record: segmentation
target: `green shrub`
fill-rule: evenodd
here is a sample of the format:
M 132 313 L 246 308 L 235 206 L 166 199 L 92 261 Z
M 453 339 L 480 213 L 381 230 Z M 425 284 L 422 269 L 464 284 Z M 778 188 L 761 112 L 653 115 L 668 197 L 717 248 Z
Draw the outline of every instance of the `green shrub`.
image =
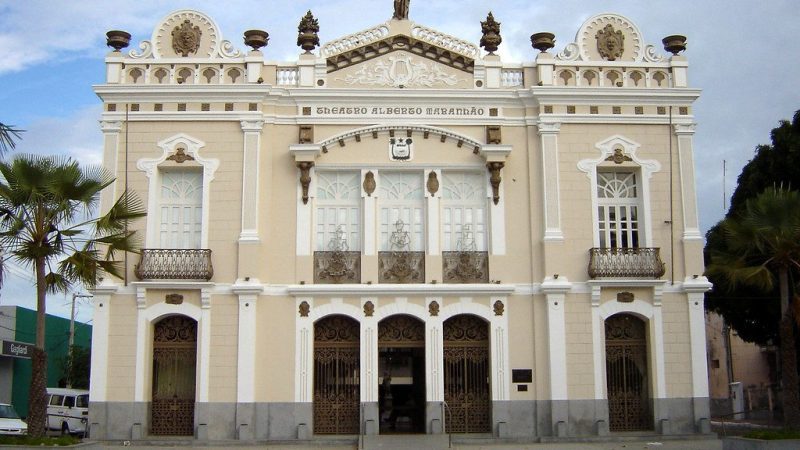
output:
M 28 436 L 0 436 L 0 445 L 16 445 L 39 446 L 65 446 L 78 444 L 82 441 L 79 438 L 71 436 L 49 437 L 44 437 L 36 438 Z
M 745 434 L 743 437 L 754 439 L 767 440 L 797 439 L 800 439 L 800 431 L 784 429 L 782 430 L 763 430 L 751 431 Z

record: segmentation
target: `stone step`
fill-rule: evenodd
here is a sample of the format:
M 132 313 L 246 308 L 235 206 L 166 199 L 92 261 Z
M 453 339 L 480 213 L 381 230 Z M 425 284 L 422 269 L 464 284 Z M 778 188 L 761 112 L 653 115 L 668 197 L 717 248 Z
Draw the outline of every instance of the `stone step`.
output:
M 447 450 L 449 447 L 449 438 L 447 434 L 397 434 L 393 435 L 369 435 L 363 436 L 363 450 L 406 450 L 410 449 L 419 450 Z

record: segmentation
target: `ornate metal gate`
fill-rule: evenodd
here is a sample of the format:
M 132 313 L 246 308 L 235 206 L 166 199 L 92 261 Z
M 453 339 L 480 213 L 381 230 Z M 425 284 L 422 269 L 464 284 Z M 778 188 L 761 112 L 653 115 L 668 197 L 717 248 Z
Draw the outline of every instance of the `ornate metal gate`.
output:
M 324 318 L 315 323 L 314 360 L 314 432 L 318 434 L 358 434 L 360 413 L 360 388 L 359 359 L 360 326 L 358 322 L 347 317 L 338 315 Z
M 451 414 L 445 420 L 447 432 L 462 433 L 485 433 L 491 431 L 490 420 L 490 378 L 488 324 L 480 318 L 469 315 L 458 315 L 444 322 L 444 396 Z
M 153 378 L 151 416 L 151 435 L 194 435 L 195 380 L 196 366 L 197 322 L 186 316 L 171 316 L 156 323 L 154 331 L 153 360 Z
M 653 429 L 650 405 L 647 370 L 648 363 L 647 352 L 646 326 L 643 321 L 629 314 L 617 314 L 605 320 L 607 385 L 610 431 L 633 431 Z

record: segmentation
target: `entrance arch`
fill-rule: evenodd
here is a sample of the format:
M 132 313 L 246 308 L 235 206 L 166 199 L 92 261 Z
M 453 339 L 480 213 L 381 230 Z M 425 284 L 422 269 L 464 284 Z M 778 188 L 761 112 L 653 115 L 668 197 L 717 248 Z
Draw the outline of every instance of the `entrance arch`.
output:
M 194 419 L 197 343 L 197 322 L 188 316 L 175 315 L 159 320 L 154 327 L 153 352 L 153 372 L 151 418 L 151 435 L 169 435 L 190 436 L 194 434 Z
M 444 398 L 450 414 L 445 417 L 446 433 L 487 433 L 491 431 L 491 406 L 489 336 L 489 324 L 479 317 L 462 313 L 448 319 L 443 324 L 444 390 Z
M 318 320 L 314 325 L 314 372 L 313 401 L 314 433 L 319 434 L 358 434 L 360 413 L 360 325 L 358 321 L 342 315 L 332 315 Z
M 612 316 L 605 320 L 606 373 L 609 416 L 609 427 L 611 431 L 637 431 L 653 429 L 650 386 L 648 371 L 647 329 L 646 322 L 631 314 L 621 313 Z
M 379 378 L 379 412 L 381 433 L 425 433 L 426 384 L 425 349 L 425 323 L 411 315 L 397 314 L 381 320 L 378 325 Z

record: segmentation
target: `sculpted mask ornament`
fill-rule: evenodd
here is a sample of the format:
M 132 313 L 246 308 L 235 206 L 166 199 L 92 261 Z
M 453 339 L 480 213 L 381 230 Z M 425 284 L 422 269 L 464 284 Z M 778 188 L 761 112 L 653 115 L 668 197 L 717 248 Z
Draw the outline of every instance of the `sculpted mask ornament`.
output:
M 183 57 L 187 57 L 189 53 L 196 53 L 199 47 L 202 33 L 198 26 L 193 26 L 191 22 L 187 19 L 180 25 L 176 27 L 172 32 L 172 47 L 176 53 L 180 53 Z
M 597 49 L 601 56 L 609 61 L 613 61 L 621 57 L 624 50 L 624 36 L 622 32 L 614 29 L 612 25 L 608 24 L 601 30 L 596 33 L 597 45 Z

